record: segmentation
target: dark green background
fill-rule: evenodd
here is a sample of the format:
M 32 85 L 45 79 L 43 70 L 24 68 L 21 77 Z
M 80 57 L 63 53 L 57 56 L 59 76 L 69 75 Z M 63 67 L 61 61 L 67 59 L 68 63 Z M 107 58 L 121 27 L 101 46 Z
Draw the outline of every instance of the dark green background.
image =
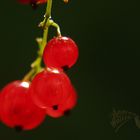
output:
M 110 124 L 111 119 L 110 116 L 113 108 L 120 110 L 127 110 L 135 113 L 140 114 L 140 104 L 139 100 L 140 96 L 140 66 L 139 68 L 140 60 L 140 10 L 138 1 L 122 0 L 113 1 L 109 0 L 72 0 L 67 6 L 60 0 L 54 0 L 53 11 L 53 19 L 60 24 L 63 35 L 69 36 L 75 40 L 79 46 L 80 56 L 78 62 L 68 73 L 78 92 L 79 97 L 79 101 L 71 116 L 58 119 L 54 119 L 47 117 L 45 122 L 35 130 L 21 133 L 19 134 L 12 129 L 6 127 L 2 124 L 0 124 L 0 139 L 10 140 L 8 139 L 35 140 L 87 140 L 93 139 L 96 140 L 135 140 L 140 138 L 140 130 L 135 125 L 134 120 L 130 121 L 116 133 Z M 28 70 L 29 70 L 30 64 L 36 57 L 37 45 L 34 40 L 37 36 L 41 36 L 41 31 L 37 28 L 37 24 L 43 19 L 44 10 L 45 6 L 41 6 L 35 11 L 29 6 L 24 6 L 17 3 L 16 0 L 4 0 L 0 2 L 0 85 L 0 89 L 7 83 L 17 79 L 21 79 Z M 51 34 L 52 37 L 55 34 Z

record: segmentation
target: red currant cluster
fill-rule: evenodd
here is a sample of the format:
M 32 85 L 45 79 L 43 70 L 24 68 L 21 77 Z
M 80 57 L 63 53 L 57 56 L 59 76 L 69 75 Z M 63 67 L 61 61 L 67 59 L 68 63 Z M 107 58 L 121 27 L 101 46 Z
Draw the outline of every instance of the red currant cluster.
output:
M 56 118 L 68 114 L 71 109 L 76 105 L 77 99 L 77 95 L 75 90 L 68 76 L 65 74 L 64 69 L 72 67 L 76 62 L 78 58 L 78 49 L 76 43 L 71 39 L 67 37 L 64 37 L 59 34 L 57 37 L 55 37 L 45 44 L 43 51 L 42 49 L 38 52 L 38 56 L 36 60 L 32 65 L 31 71 L 25 76 L 23 80 L 19 80 L 12 82 L 7 85 L 1 90 L 0 99 L 0 118 L 3 123 L 12 128 L 19 130 L 29 130 L 34 128 L 38 126 L 45 119 L 46 115 Z M 45 64 L 45 68 L 42 68 L 40 65 L 42 58 L 43 58 Z M 40 45 L 44 44 L 43 39 L 37 39 Z M 52 23 L 52 21 L 49 17 L 48 21 Z M 46 29 L 45 27 L 44 31 L 45 33 Z M 46 27 L 48 27 L 48 23 Z M 45 24 L 46 26 L 46 21 Z

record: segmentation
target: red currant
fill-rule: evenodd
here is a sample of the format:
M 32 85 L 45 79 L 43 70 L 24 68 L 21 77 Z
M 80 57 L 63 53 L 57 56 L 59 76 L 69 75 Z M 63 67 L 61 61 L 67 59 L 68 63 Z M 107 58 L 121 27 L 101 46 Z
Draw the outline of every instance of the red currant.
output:
M 38 126 L 45 118 L 45 111 L 35 105 L 32 101 L 28 93 L 29 85 L 29 83 L 28 82 L 14 81 L 6 86 L 1 92 L 0 105 L 0 111 L 1 121 L 5 124 L 10 127 L 19 129 L 26 130 L 32 129 Z
M 72 87 L 71 91 L 71 95 L 67 98 L 61 103 L 58 105 L 53 107 L 53 108 L 51 107 L 47 107 L 46 110 L 47 114 L 50 116 L 55 118 L 63 116 L 63 115 L 67 115 L 67 113 L 69 113 L 72 108 L 74 108 L 77 102 L 77 95 L 74 89 Z
M 67 110 L 73 108 L 76 103 L 76 93 L 67 75 L 62 71 L 61 70 L 48 68 L 48 69 L 36 75 L 32 82 L 31 86 L 29 91 L 33 100 L 36 104 L 37 105 L 42 108 L 45 108 L 47 112 L 47 114 L 53 117 L 58 117 L 63 115 L 65 110 Z
M 75 42 L 71 39 L 67 37 L 56 37 L 52 39 L 51 39 L 46 46 L 44 50 L 44 52 L 43 56 L 44 62 L 48 67 L 65 68 L 69 68 L 75 64 L 78 58 L 78 48 Z

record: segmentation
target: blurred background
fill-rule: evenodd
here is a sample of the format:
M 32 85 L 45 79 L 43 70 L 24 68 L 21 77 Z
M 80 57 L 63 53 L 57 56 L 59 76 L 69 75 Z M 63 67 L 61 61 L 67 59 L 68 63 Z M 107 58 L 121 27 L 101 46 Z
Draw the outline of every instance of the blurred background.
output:
M 77 90 L 79 97 L 78 104 L 69 117 L 63 117 L 58 119 L 54 119 L 47 117 L 44 123 L 34 130 L 25 132 L 18 133 L 0 123 L 0 138 L 7 140 L 11 139 L 32 140 L 60 140 L 83 140 L 87 139 L 102 140 L 131 140 L 140 138 L 140 130 L 136 125 L 134 119 L 130 120 L 116 133 L 110 123 L 113 109 L 130 111 L 140 116 L 140 104 L 139 100 L 140 96 L 140 66 L 139 68 L 140 60 L 140 10 L 138 0 L 120 0 L 116 1 L 106 0 L 100 0 L 96 1 L 90 0 L 71 0 L 69 4 L 65 4 L 60 0 L 53 0 L 53 7 L 52 18 L 61 26 L 62 35 L 69 36 L 75 40 L 79 46 L 80 56 L 78 62 L 68 73 L 71 78 L 73 83 Z M 9 82 L 20 79 L 29 71 L 31 62 L 36 58 L 37 46 L 34 38 L 42 36 L 42 31 L 37 26 L 39 22 L 43 20 L 43 15 L 45 11 L 45 6 L 43 5 L 34 10 L 29 6 L 21 5 L 14 0 L 7 1 L 1 1 L 0 6 L 0 65 L 0 89 Z M 50 31 L 50 37 L 55 36 L 55 32 L 52 28 Z

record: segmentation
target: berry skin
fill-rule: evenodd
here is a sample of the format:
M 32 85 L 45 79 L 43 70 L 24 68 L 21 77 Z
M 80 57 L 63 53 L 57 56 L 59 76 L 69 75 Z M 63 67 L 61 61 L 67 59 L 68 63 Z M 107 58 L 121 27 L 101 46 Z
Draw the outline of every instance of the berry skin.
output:
M 47 114 L 52 117 L 56 118 L 60 117 L 64 115 L 67 115 L 70 111 L 70 110 L 74 108 L 77 102 L 77 95 L 74 89 L 72 87 L 71 91 L 71 95 L 67 98 L 60 104 L 57 106 L 57 109 L 55 109 L 51 107 L 47 107 L 46 110 Z
M 45 108 L 46 110 L 47 115 L 54 117 L 59 117 L 63 115 L 64 113 L 64 111 L 72 109 L 75 106 L 77 97 L 76 93 L 69 79 L 65 73 L 61 70 L 50 68 L 46 68 L 48 69 L 36 75 L 32 82 L 31 87 L 30 85 L 29 93 L 30 93 L 33 100 L 36 104 L 37 105 L 42 108 Z
M 17 130 L 28 130 L 32 129 L 36 127 L 45 119 L 46 113 L 41 109 L 36 106 L 32 101 L 28 93 L 29 85 L 29 83 L 27 82 L 16 81 L 12 82 L 5 87 L 4 88 L 1 92 L 0 105 L 0 111 L 1 121 L 8 126 Z
M 76 62 L 78 58 L 79 53 L 78 52 L 78 48 L 75 42 L 71 39 L 67 37 L 56 37 L 52 39 L 51 39 L 46 46 L 44 50 L 43 57 L 44 62 L 48 67 L 63 68 L 69 68 L 73 66 Z
M 46 3 L 48 1 L 46 0 L 18 0 L 20 3 L 25 4 L 32 4 L 30 5 L 35 4 L 39 4 Z

